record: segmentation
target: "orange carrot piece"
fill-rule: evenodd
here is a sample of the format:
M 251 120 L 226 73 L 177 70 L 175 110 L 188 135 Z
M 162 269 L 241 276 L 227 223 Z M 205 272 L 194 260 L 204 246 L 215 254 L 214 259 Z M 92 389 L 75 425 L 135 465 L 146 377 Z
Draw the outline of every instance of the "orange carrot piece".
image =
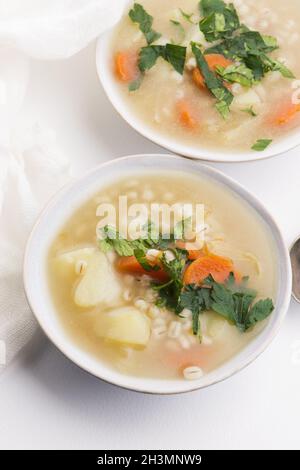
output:
M 188 259 L 191 260 L 195 260 L 201 256 L 204 256 L 207 252 L 207 250 L 205 246 L 203 249 L 198 249 L 190 250 L 188 249 L 187 248 L 187 242 L 186 242 L 179 240 L 176 243 L 176 247 L 183 249 L 187 249 L 188 254 Z
M 133 81 L 137 79 L 139 75 L 138 62 L 138 54 L 133 51 L 123 51 L 116 54 L 115 59 L 115 69 L 117 77 L 122 81 L 128 83 Z
M 210 350 L 206 347 L 202 350 L 198 346 L 194 346 L 187 350 L 182 349 L 179 351 L 167 352 L 162 359 L 162 361 L 166 366 L 176 368 L 180 374 L 186 368 L 192 366 L 196 366 L 201 368 L 206 365 L 207 360 L 207 356 Z
M 189 260 L 193 260 L 193 261 L 203 256 L 204 256 L 204 254 L 203 250 L 188 250 L 188 258 Z
M 127 257 L 120 257 L 117 261 L 116 266 L 117 270 L 121 273 L 125 273 L 130 274 L 137 276 L 147 275 L 156 280 L 163 282 L 165 282 L 169 280 L 167 273 L 161 269 L 160 270 L 146 271 L 140 264 L 134 256 Z
M 199 123 L 194 111 L 191 106 L 188 102 L 184 100 L 180 100 L 177 104 L 177 108 L 179 120 L 183 127 L 185 127 L 191 130 L 195 130 L 198 126 Z
M 300 104 L 286 103 L 284 105 L 278 113 L 273 116 L 272 115 L 271 123 L 274 125 L 278 126 L 287 124 L 291 122 L 296 116 L 299 111 L 300 113 Z
M 234 272 L 234 267 L 233 263 L 230 259 L 221 257 L 213 254 L 208 254 L 198 258 L 190 264 L 190 265 L 186 270 L 184 276 L 184 284 L 191 284 L 200 285 L 210 274 L 216 282 L 223 283 L 229 276 L 230 272 Z
M 218 66 L 221 66 L 225 68 L 233 64 L 233 62 L 225 58 L 223 55 L 219 54 L 209 54 L 205 56 L 205 58 L 211 71 L 215 71 Z M 199 88 L 205 89 L 206 87 L 204 78 L 201 72 L 198 67 L 193 70 L 192 76 L 195 83 Z

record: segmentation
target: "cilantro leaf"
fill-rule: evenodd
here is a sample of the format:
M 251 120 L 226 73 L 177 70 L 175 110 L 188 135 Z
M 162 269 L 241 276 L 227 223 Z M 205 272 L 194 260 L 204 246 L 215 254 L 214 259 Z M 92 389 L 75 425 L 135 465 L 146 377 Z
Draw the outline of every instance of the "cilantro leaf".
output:
M 231 36 L 240 26 L 239 18 L 233 4 L 227 4 L 221 0 L 200 0 L 200 9 L 204 17 L 200 22 L 199 26 L 207 41 L 211 42 Z
M 186 48 L 178 45 L 171 44 L 167 44 L 164 46 L 158 46 L 152 45 L 143 47 L 140 52 L 138 65 L 142 73 L 150 69 L 155 65 L 158 58 L 161 57 L 172 65 L 175 70 L 182 75 L 183 74 L 186 55 Z
M 264 54 L 262 58 L 264 65 L 264 67 L 266 72 L 271 71 L 279 71 L 283 77 L 293 79 L 295 78 L 295 76 L 291 70 L 287 68 L 284 64 L 265 55 Z
M 141 72 L 145 72 L 145 71 L 150 69 L 155 65 L 157 60 L 163 53 L 164 46 L 155 46 L 151 45 L 153 46 L 147 46 L 142 48 L 140 52 L 139 57 L 138 65 Z
M 217 74 L 224 80 L 230 83 L 238 83 L 245 87 L 251 87 L 255 81 L 254 76 L 252 70 L 247 67 L 243 64 L 239 65 L 231 65 L 227 67 L 218 66 L 216 69 Z
M 177 311 L 179 314 L 179 316 L 181 311 L 186 308 L 192 312 L 192 326 L 193 334 L 198 336 L 201 341 L 201 331 L 200 314 L 205 311 L 210 309 L 211 305 L 210 290 L 206 288 L 200 288 L 194 285 L 187 285 L 181 293 L 178 304 Z
M 253 106 L 246 108 L 240 110 L 243 112 L 247 113 L 253 117 L 257 117 L 258 115 L 254 110 Z
M 160 260 L 164 270 L 170 277 L 170 281 L 166 284 L 162 286 L 154 286 L 154 289 L 158 291 L 160 297 L 158 302 L 160 306 L 165 306 L 177 312 L 179 298 L 183 287 L 183 272 L 187 261 L 188 255 L 187 251 L 176 248 L 171 250 L 174 255 L 174 260 L 173 258 L 170 262 L 167 258 L 165 252 L 162 256 Z
M 196 23 L 192 20 L 193 17 L 193 13 L 189 13 L 191 14 L 184 12 L 181 8 L 179 9 L 182 16 L 186 21 L 192 24 L 198 24 Z
M 244 321 L 245 329 L 246 330 L 250 328 L 250 327 L 266 318 L 272 313 L 274 309 L 274 305 L 272 300 L 268 298 L 268 299 L 258 301 L 248 312 L 245 318 L 245 323 Z
M 217 77 L 214 72 L 211 71 L 205 58 L 202 52 L 198 46 L 194 43 L 192 43 L 192 51 L 196 59 L 197 65 L 201 72 L 204 78 L 205 83 L 207 87 L 217 100 L 216 108 L 225 119 L 228 116 L 231 104 L 233 100 L 233 95 L 223 84 L 220 78 Z
M 203 281 L 211 288 L 211 298 L 212 300 L 211 309 L 225 318 L 232 323 L 235 324 L 240 331 L 244 332 L 254 325 L 258 322 L 263 320 L 271 314 L 274 308 L 273 301 L 270 299 L 261 300 L 253 305 L 255 299 L 257 294 L 256 292 L 246 287 L 247 278 L 239 285 L 235 283 L 233 274 L 232 272 L 228 280 L 225 284 L 220 284 L 214 281 L 211 275 L 207 280 Z
M 145 253 L 149 249 L 155 246 L 156 242 L 149 237 L 149 236 L 144 239 L 129 240 L 122 238 L 117 230 L 111 226 L 107 225 L 101 228 L 101 237 L 98 241 L 101 251 L 106 252 L 113 250 L 120 256 L 135 256 L 135 250 L 141 250 Z
M 144 34 L 148 44 L 152 44 L 155 41 L 161 37 L 161 34 L 152 29 L 153 21 L 153 17 L 147 13 L 143 6 L 138 3 L 134 3 L 133 8 L 129 12 L 129 16 L 131 20 L 139 25 L 140 31 Z
M 144 77 L 143 74 L 139 74 L 141 75 L 135 80 L 131 82 L 128 86 L 128 90 L 131 92 L 135 91 L 139 89 L 142 83 Z
M 223 9 L 227 6 L 223 0 L 201 0 L 199 3 L 200 12 L 201 12 L 203 16 L 207 16 L 213 13 L 217 12 L 221 13 L 225 10 Z
M 270 139 L 259 139 L 251 148 L 252 150 L 259 151 L 264 151 L 272 142 L 272 140 Z
M 186 56 L 186 47 L 185 47 L 178 45 L 171 44 L 167 44 L 165 47 L 165 53 L 163 58 L 169 62 L 178 73 L 182 75 L 183 74 Z

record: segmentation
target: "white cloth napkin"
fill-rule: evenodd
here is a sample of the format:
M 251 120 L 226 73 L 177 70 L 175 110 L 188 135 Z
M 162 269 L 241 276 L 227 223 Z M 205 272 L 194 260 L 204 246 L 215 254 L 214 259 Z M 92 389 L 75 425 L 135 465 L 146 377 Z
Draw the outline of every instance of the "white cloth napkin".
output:
M 16 120 L 24 98 L 30 73 L 29 56 L 38 59 L 59 59 L 66 58 L 76 53 L 120 18 L 126 0 L 0 0 L 0 372 L 31 338 L 37 327 L 25 298 L 22 281 L 22 265 L 25 243 L 34 221 L 43 204 L 68 179 L 70 171 L 68 162 L 61 152 L 55 140 L 55 131 L 43 129 L 38 123 L 27 129 L 16 129 Z

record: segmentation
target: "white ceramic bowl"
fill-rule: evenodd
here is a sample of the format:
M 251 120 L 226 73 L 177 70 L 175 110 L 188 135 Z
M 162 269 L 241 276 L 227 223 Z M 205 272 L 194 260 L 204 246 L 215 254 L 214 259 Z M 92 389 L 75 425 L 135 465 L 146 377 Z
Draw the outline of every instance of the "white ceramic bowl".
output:
M 297 129 L 286 136 L 274 141 L 265 151 L 261 152 L 250 151 L 235 152 L 224 150 L 217 150 L 208 149 L 199 145 L 190 145 L 177 142 L 174 138 L 163 135 L 158 132 L 146 122 L 138 117 L 126 100 L 119 84 L 115 77 L 112 57 L 111 44 L 115 29 L 112 29 L 101 36 L 98 40 L 96 51 L 96 62 L 98 74 L 103 87 L 110 101 L 114 107 L 129 125 L 142 135 L 157 144 L 177 154 L 206 161 L 223 162 L 242 162 L 260 160 L 282 154 L 300 145 L 300 130 Z
M 116 385 L 137 391 L 160 394 L 170 394 L 184 392 L 202 388 L 220 381 L 239 371 L 261 354 L 275 336 L 286 313 L 291 295 L 291 270 L 288 252 L 276 223 L 258 200 L 237 183 L 218 171 L 194 161 L 180 157 L 164 155 L 139 155 L 112 160 L 97 167 L 86 175 L 61 190 L 51 201 L 38 219 L 29 239 L 25 255 L 24 268 L 24 281 L 27 297 L 33 311 L 41 327 L 54 344 L 70 359 L 85 370 L 106 381 Z M 274 241 L 277 266 L 278 287 L 275 310 L 264 330 L 241 352 L 222 366 L 196 381 L 150 379 L 123 375 L 78 347 L 69 337 L 59 319 L 52 301 L 47 280 L 46 267 L 48 250 L 59 230 L 74 211 L 104 186 L 127 175 L 154 170 L 181 171 L 202 175 L 222 184 L 251 206 L 261 218 L 269 230 Z

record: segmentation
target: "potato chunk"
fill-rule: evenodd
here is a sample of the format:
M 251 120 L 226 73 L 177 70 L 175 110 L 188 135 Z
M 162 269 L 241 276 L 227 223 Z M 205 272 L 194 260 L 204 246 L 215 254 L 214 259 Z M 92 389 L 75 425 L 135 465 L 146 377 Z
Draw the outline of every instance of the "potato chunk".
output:
M 119 301 L 121 293 L 121 287 L 112 267 L 104 253 L 99 251 L 95 251 L 89 260 L 84 274 L 76 287 L 74 295 L 74 300 L 77 305 L 83 307 L 92 307 L 101 304 L 105 306 L 117 305 Z
M 100 315 L 95 324 L 95 331 L 97 336 L 113 341 L 126 344 L 133 346 L 146 346 L 150 337 L 150 321 L 146 315 L 133 307 L 123 307 L 106 312 Z

